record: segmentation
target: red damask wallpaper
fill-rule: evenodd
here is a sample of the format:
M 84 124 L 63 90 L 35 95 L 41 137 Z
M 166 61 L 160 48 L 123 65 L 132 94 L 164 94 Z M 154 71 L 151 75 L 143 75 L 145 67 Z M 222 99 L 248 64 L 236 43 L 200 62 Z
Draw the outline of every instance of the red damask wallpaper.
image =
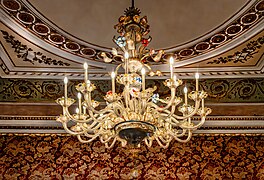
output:
M 176 142 L 172 143 L 168 149 L 163 149 L 156 145 L 150 149 L 143 146 L 139 149 L 122 148 L 118 144 L 112 149 L 107 149 L 99 141 L 88 144 L 81 144 L 75 137 L 51 135 L 52 136 L 14 136 L 2 135 L 0 138 L 0 179 L 102 179 L 205 179 L 264 179 L 264 136 L 194 136 L 191 141 L 185 144 Z

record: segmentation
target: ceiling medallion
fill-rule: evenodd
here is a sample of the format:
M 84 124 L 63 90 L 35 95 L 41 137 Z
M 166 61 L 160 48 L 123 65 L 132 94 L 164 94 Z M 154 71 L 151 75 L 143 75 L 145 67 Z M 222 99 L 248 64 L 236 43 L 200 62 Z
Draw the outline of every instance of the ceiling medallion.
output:
M 118 23 L 115 27 L 120 36 L 112 38 L 119 48 L 113 48 L 111 57 L 105 53 L 100 54 L 105 62 L 110 62 L 118 56 L 122 61 L 111 74 L 112 90 L 108 91 L 104 98 L 106 102 L 99 102 L 92 99 L 91 93 L 96 87 L 88 78 L 88 66 L 86 62 L 84 65 L 84 83 L 81 83 L 76 86 L 78 92 L 78 108 L 76 108 L 76 113 L 72 114 L 69 112 L 69 108 L 76 100 L 67 97 L 67 86 L 68 80 L 66 76 L 64 80 L 65 86 L 64 97 L 57 99 L 56 102 L 63 107 L 63 114 L 58 117 L 57 121 L 61 122 L 66 132 L 77 136 L 80 141 L 84 143 L 90 142 L 98 138 L 108 148 L 113 147 L 116 141 L 121 142 L 122 146 L 131 145 L 137 148 L 143 141 L 149 148 L 155 139 L 162 148 L 167 148 L 172 140 L 174 139 L 180 142 L 188 142 L 191 138 L 192 132 L 204 124 L 206 116 L 211 113 L 211 109 L 204 106 L 204 100 L 207 96 L 207 93 L 199 89 L 199 74 L 195 73 L 196 85 L 195 90 L 188 93 L 187 87 L 183 87 L 184 95 L 183 99 L 176 96 L 176 90 L 182 90 L 177 87 L 182 85 L 182 80 L 178 79 L 174 74 L 173 69 L 174 58 L 172 56 L 169 61 L 170 73 L 170 78 L 164 81 L 164 85 L 168 87 L 171 91 L 170 96 L 165 99 L 159 98 L 159 94 L 154 93 L 157 87 L 146 88 L 146 75 L 156 75 L 162 72 L 154 73 L 151 69 L 150 65 L 146 64 L 146 59 L 151 56 L 158 63 L 164 53 L 163 49 L 156 53 L 152 50 L 147 48 L 152 38 L 150 37 L 145 37 L 149 32 L 149 27 L 146 15 L 140 18 L 140 10 L 134 7 L 134 3 L 132 0 L 132 6 L 125 10 L 125 15 L 120 17 Z M 122 92 L 116 92 L 115 83 L 121 84 L 123 88 Z M 192 122 L 193 116 L 200 121 Z

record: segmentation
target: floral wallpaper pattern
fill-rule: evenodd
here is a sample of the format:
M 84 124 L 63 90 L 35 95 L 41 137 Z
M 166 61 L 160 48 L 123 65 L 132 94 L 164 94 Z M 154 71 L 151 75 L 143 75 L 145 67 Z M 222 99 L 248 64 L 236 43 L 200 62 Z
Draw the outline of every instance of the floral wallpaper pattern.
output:
M 39 179 L 120 179 L 177 179 L 181 180 L 188 179 L 250 179 L 254 180 L 259 179 L 264 179 L 264 136 L 223 136 L 219 135 L 205 136 L 194 136 L 190 142 L 186 143 L 173 142 L 168 149 L 163 149 L 156 145 L 151 148 L 142 147 L 135 149 L 126 147 L 122 148 L 118 143 L 113 149 L 106 149 L 105 146 L 98 141 L 88 144 L 82 144 L 75 137 L 69 136 L 50 135 L 44 136 L 30 135 L 26 136 L 2 135 L 0 138 L 0 179 L 28 179 L 32 180 Z

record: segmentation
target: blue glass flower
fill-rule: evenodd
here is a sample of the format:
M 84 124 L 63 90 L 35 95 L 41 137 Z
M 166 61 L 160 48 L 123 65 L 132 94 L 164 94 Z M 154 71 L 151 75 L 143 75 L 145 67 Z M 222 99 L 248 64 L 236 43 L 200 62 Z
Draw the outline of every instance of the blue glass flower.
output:
M 142 83 L 142 78 L 140 77 L 135 77 L 135 81 L 141 83 Z
M 152 102 L 155 103 L 157 103 L 159 98 L 159 94 L 157 93 L 158 94 L 153 94 L 152 98 Z
M 120 36 L 116 39 L 115 40 L 116 44 L 120 47 L 124 47 L 126 44 L 126 38 L 122 36 Z

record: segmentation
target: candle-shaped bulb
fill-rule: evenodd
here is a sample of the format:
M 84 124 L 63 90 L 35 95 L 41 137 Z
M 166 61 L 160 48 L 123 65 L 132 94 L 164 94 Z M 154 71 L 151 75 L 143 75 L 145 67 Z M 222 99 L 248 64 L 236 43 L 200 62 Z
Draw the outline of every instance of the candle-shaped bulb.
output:
M 195 79 L 199 79 L 199 73 L 197 73 L 199 72 L 195 73 Z
M 64 101 L 64 105 L 67 105 L 67 98 L 68 100 L 67 93 L 67 87 L 68 79 L 65 75 L 64 82 L 64 96 L 65 100 Z
M 111 74 L 111 78 L 114 79 L 115 77 L 115 72 L 112 72 Z
M 112 83 L 112 92 L 114 95 L 115 91 L 115 72 L 113 72 L 111 73 Z
M 81 105 L 82 107 L 81 102 L 81 98 L 82 96 L 80 92 L 77 94 L 78 100 L 78 107 L 80 115 L 81 113 L 82 109 Z
M 199 79 L 199 73 L 197 73 L 199 72 L 195 73 L 196 85 L 196 90 L 198 93 L 199 89 L 199 84 L 198 86 L 199 82 L 198 83 Z
M 80 92 L 79 92 L 77 96 L 79 100 L 80 99 L 81 99 L 82 96 Z
M 88 68 L 88 64 L 85 62 L 83 66 L 86 71 Z
M 141 74 L 144 75 L 145 75 L 145 69 L 143 67 L 141 70 Z
M 68 82 L 68 78 L 66 76 L 64 79 L 64 84 L 67 84 Z
M 173 77 L 174 82 L 176 82 L 177 78 L 177 76 L 175 74 Z
M 170 65 L 173 65 L 174 63 L 174 58 L 172 57 L 170 57 Z
M 127 52 L 126 51 L 124 55 L 125 59 L 128 59 L 129 57 L 129 53 Z
M 80 113 L 79 112 L 79 108 L 76 108 L 76 114 Z
M 186 95 L 188 91 L 188 90 L 186 86 L 185 86 L 183 90 Z
M 186 86 L 185 86 L 183 90 L 184 92 L 185 105 L 187 105 L 188 102 L 187 95 L 188 90 Z

